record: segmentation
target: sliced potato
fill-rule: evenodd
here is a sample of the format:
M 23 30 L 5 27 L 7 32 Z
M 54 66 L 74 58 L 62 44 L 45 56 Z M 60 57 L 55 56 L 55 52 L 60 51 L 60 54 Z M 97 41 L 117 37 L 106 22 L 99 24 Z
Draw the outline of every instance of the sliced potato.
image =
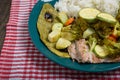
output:
M 48 39 L 51 43 L 52 42 L 56 42 L 60 37 L 60 33 L 62 32 L 56 30 L 52 31 L 50 34 L 49 32 Z
M 93 22 L 96 18 L 96 17 L 100 12 L 100 11 L 94 8 L 85 8 L 81 10 L 80 9 L 79 15 L 80 17 L 88 21 L 89 22 Z
M 54 23 L 52 27 L 52 31 L 57 30 L 57 31 L 61 31 L 61 30 L 63 26 L 63 24 L 61 23 Z
M 102 21 L 104 21 L 110 23 L 116 23 L 117 21 L 113 16 L 107 13 L 101 13 L 97 15 L 97 18 Z
M 70 41 L 63 38 L 59 38 L 59 39 L 56 44 L 56 48 L 59 49 L 64 49 L 71 45 L 71 42 Z
M 63 24 L 65 24 L 68 19 L 68 17 L 66 13 L 64 12 L 59 12 L 58 15 L 58 17 Z

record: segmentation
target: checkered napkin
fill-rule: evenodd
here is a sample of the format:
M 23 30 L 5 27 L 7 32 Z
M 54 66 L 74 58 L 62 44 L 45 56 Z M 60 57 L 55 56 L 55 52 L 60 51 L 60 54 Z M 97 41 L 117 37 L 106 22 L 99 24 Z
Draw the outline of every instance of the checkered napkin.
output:
M 0 80 L 120 80 L 120 69 L 115 70 L 113 71 L 98 73 L 90 73 L 77 71 L 68 69 L 61 66 L 49 60 L 38 51 L 33 44 L 30 38 L 28 30 L 28 21 L 29 15 L 33 7 L 37 1 L 38 0 L 12 0 L 12 4 L 11 8 L 9 21 L 7 25 L 7 30 L 4 45 L 1 53 L 0 60 Z

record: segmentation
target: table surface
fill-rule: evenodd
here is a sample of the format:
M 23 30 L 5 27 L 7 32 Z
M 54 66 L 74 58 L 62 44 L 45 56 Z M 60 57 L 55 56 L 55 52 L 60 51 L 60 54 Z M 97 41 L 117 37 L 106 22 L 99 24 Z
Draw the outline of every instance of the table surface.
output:
M 0 53 L 3 45 L 6 32 L 6 24 L 8 21 L 10 12 L 11 0 L 2 0 L 4 1 L 0 1 Z
M 4 1 L 0 1 L 0 43 L 0 47 L 2 47 L 2 49 L 0 59 L 0 80 L 120 80 L 120 69 L 112 70 L 114 71 L 95 73 L 84 72 L 73 70 L 71 70 L 61 66 L 49 60 L 42 54 L 36 49 L 29 36 L 28 27 L 28 21 L 29 15 L 33 7 L 38 0 L 11 0 L 2 0 Z M 10 16 L 9 14 L 10 11 Z M 3 43 L 4 41 L 4 45 Z M 3 48 L 2 46 L 3 44 Z

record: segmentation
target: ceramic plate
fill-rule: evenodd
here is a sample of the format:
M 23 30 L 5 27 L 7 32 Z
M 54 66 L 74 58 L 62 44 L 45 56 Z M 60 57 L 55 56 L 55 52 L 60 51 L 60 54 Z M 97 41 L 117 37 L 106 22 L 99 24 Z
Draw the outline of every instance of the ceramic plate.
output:
M 66 67 L 70 69 L 81 71 L 90 72 L 100 72 L 107 71 L 119 68 L 120 67 L 120 63 L 109 63 L 93 64 L 85 64 L 87 63 L 82 64 L 75 62 L 74 62 L 70 59 L 64 58 L 60 58 L 62 57 L 57 56 L 48 49 L 40 39 L 38 30 L 37 29 L 37 25 L 36 25 L 38 18 L 39 15 L 43 5 L 45 2 L 44 2 L 40 0 L 39 0 L 37 4 L 36 4 L 32 10 L 31 14 L 30 15 L 28 25 L 30 36 L 34 44 L 39 51 L 43 54 L 50 60 L 51 60 L 56 63 L 62 66 Z M 57 0 L 53 0 L 49 2 L 50 4 L 54 5 Z

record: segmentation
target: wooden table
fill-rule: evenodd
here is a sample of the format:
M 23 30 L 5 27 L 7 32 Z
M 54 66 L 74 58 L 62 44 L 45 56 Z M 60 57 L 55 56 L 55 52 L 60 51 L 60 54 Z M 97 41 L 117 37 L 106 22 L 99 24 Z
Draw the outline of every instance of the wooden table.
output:
M 6 23 L 8 22 L 10 10 L 11 2 L 11 0 L 4 0 L 0 1 L 0 53 L 3 45 L 6 32 Z

